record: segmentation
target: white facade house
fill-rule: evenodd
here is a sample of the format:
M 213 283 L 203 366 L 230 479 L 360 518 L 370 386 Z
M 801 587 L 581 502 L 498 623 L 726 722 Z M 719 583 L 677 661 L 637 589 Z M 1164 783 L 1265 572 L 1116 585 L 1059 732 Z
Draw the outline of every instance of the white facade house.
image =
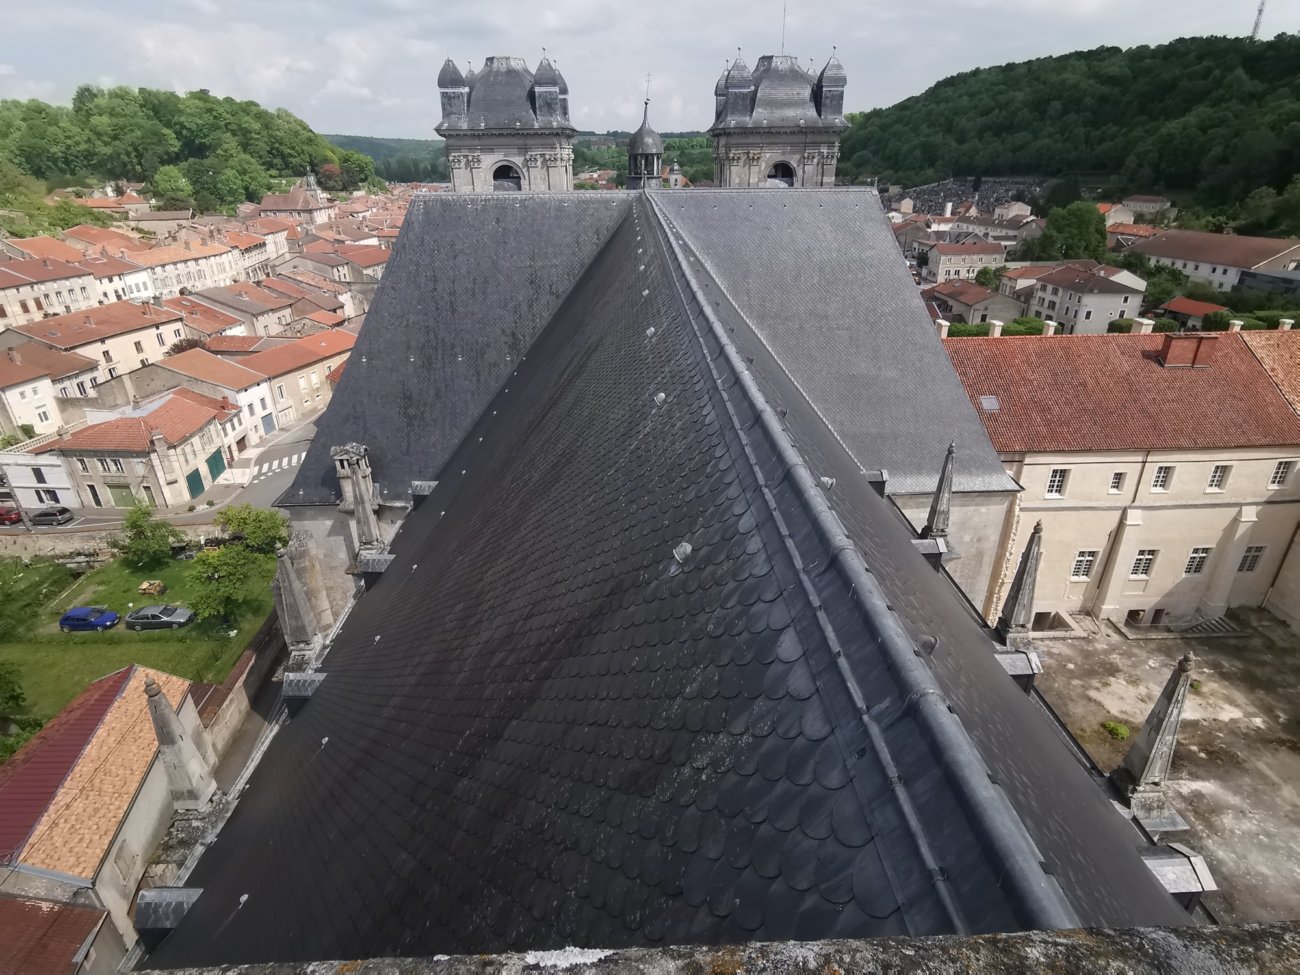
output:
M 994 620 L 1036 522 L 1042 524 L 1042 558 L 1036 581 L 1034 608 L 1041 628 L 1058 628 L 1059 618 L 1079 612 L 1129 625 L 1184 624 L 1220 617 L 1229 607 L 1264 605 L 1300 518 L 1300 422 L 1240 333 L 1157 335 L 1098 335 L 945 340 L 946 348 L 1007 469 L 1024 488 L 997 541 L 1003 579 L 985 614 Z
M 78 507 L 82 505 L 74 481 L 62 458 L 53 455 L 0 450 L 0 470 L 4 475 L 9 497 L 31 512 L 52 505 Z
M 1222 291 L 1230 290 L 1239 283 L 1242 273 L 1248 271 L 1283 272 L 1300 270 L 1300 239 L 1254 237 L 1183 230 L 1167 230 L 1158 235 L 1135 242 L 1128 250 L 1146 255 L 1151 261 L 1174 267 L 1186 274 L 1189 279 L 1210 284 Z
M 1065 334 L 1105 333 L 1110 322 L 1117 319 L 1136 317 L 1140 312 L 1146 284 L 1139 280 L 1141 287 L 1134 287 L 1110 273 L 1110 269 L 1085 270 L 1077 267 L 1068 266 L 1044 273 L 1035 283 L 1031 302 L 1027 302 L 1025 314 L 1045 320 L 1056 320 Z M 1127 272 L 1121 272 L 1128 278 L 1134 278 Z
M 98 292 L 92 273 L 80 266 L 49 258 L 33 258 L 25 260 L 8 261 L 0 265 L 0 330 L 39 321 L 48 316 L 68 313 L 95 306 L 98 302 Z
M 191 291 L 232 284 L 245 278 L 239 250 L 222 245 L 189 241 L 181 243 L 132 253 L 131 260 L 147 268 L 151 276 L 153 292 L 158 297 L 169 298 L 180 294 L 182 290 Z

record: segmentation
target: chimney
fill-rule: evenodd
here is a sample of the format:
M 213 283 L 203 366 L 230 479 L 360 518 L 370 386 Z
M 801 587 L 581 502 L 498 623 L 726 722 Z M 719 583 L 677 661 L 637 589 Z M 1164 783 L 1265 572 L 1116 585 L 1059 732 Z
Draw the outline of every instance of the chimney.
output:
M 184 242 L 184 248 L 187 252 L 192 250 L 192 242 L 187 238 Z
M 42 259 L 42 267 L 48 269 L 52 268 L 51 262 L 48 258 Z
M 144 317 L 151 318 L 153 317 L 153 307 L 152 303 L 143 303 L 141 306 Z
M 90 315 L 86 315 L 83 319 L 83 324 L 87 326 L 93 325 L 93 321 Z
M 1240 320 L 1230 320 L 1228 330 L 1230 332 L 1241 332 L 1244 323 Z
M 949 322 L 939 318 L 935 323 L 937 327 L 940 339 L 947 338 L 949 333 Z
M 1290 331 L 1294 326 L 1295 322 L 1291 319 L 1280 319 L 1278 325 L 1279 330 L 1284 331 Z
M 15 364 L 22 364 L 21 353 L 16 349 L 10 349 L 7 354 L 9 359 Z
M 1137 318 L 1136 322 L 1138 326 L 1137 330 L 1138 334 L 1152 334 L 1154 326 L 1154 321 L 1146 318 Z
M 1051 336 L 1055 335 L 1058 327 L 1059 327 L 1057 322 L 1048 320 L 1044 324 L 1043 336 Z
M 950 201 L 945 203 L 944 208 L 944 217 L 951 217 L 953 210 L 953 203 Z
M 1004 324 L 1001 320 L 990 320 L 989 325 L 989 337 L 1001 337 L 1003 332 Z
M 1203 333 L 1167 333 L 1159 357 L 1161 364 L 1167 368 L 1174 367 L 1207 367 L 1214 354 L 1218 339 L 1218 335 Z

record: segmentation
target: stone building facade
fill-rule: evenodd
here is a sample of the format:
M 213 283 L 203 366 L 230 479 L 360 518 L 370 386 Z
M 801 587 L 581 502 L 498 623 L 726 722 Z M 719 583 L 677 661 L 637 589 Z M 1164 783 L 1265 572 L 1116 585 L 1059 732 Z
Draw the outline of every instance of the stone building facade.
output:
M 792 56 L 766 55 L 760 58 L 752 72 L 739 56 L 715 85 L 715 120 L 709 132 L 713 140 L 716 185 L 726 187 L 817 187 L 834 186 L 840 135 L 848 128 L 842 109 L 847 74 L 834 55 L 816 77 Z
M 533 73 L 521 58 L 488 57 L 480 71 L 465 74 L 448 58 L 438 76 L 443 118 L 435 130 L 447 143 L 447 157 L 454 191 L 480 193 L 498 191 L 548 192 L 573 190 L 573 139 L 576 132 L 569 119 L 568 88 L 563 76 L 545 56 Z

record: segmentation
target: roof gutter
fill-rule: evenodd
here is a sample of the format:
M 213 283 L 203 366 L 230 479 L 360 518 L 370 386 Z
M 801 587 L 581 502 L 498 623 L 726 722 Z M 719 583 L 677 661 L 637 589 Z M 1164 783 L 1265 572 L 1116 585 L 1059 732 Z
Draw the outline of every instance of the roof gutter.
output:
M 832 555 L 835 565 L 851 586 L 851 594 L 868 629 L 874 628 L 878 646 L 897 677 L 901 689 L 919 725 L 929 734 L 950 782 L 964 800 L 973 824 L 1004 870 L 1002 881 L 1024 912 L 1026 925 L 1046 929 L 1080 928 L 1081 922 L 1056 881 L 1045 870 L 1042 856 L 1005 793 L 993 784 L 989 771 L 960 719 L 951 711 L 935 677 L 904 630 L 853 541 L 848 536 L 721 323 L 713 313 L 674 236 L 672 226 L 653 193 L 642 191 L 653 209 L 684 278 L 745 397 L 749 399 L 763 431 L 781 457 L 790 480 Z M 854 674 L 843 654 L 839 652 L 836 663 L 872 741 L 887 764 L 892 763 Z M 909 822 L 919 846 L 927 847 L 919 823 Z

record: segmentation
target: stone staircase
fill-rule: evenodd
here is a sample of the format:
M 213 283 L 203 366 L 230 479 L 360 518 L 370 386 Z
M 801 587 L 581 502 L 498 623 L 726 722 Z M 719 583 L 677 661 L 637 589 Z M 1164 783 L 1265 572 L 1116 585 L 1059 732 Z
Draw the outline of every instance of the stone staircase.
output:
M 1180 628 L 1176 631 L 1183 636 L 1227 636 L 1236 635 L 1242 632 L 1225 615 L 1216 618 L 1202 620 L 1185 628 Z

